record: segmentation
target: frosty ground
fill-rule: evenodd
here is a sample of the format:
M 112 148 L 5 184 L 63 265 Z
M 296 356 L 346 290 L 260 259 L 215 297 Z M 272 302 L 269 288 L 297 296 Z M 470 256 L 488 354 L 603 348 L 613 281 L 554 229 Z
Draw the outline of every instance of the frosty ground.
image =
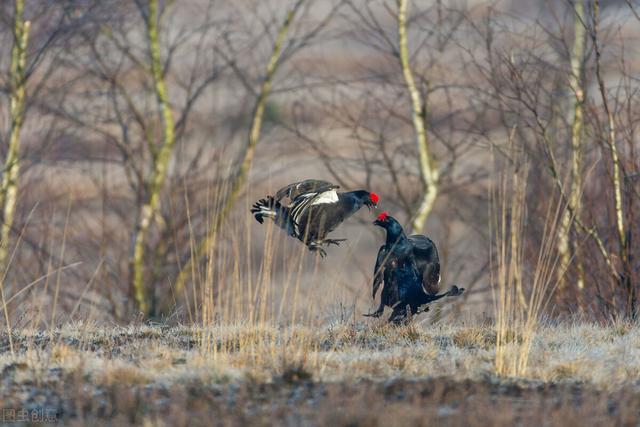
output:
M 511 378 L 495 375 L 496 334 L 492 326 L 441 322 L 434 325 L 417 322 L 410 326 L 394 327 L 378 323 L 353 321 L 320 327 L 243 324 L 202 327 L 144 325 L 124 327 L 79 323 L 46 332 L 24 329 L 0 336 L 0 398 L 3 408 L 53 414 L 65 424 L 232 425 L 252 424 L 315 425 L 428 425 L 436 422 L 447 425 L 584 425 L 637 424 L 640 419 L 640 326 L 633 324 L 546 323 L 540 326 L 533 337 L 526 376 Z M 514 333 L 506 351 L 516 351 L 521 338 Z

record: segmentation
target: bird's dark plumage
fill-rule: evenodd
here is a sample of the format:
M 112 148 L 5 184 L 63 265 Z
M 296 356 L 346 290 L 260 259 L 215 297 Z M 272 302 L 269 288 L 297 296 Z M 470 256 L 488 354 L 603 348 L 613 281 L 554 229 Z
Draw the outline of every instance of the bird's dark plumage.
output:
M 265 217 L 272 218 L 276 224 L 290 235 L 300 240 L 311 250 L 319 252 L 323 257 L 326 253 L 321 245 L 339 244 L 343 239 L 326 239 L 327 234 L 356 212 L 364 205 L 370 208 L 376 205 L 379 197 L 374 193 L 363 190 L 344 192 L 337 192 L 338 186 L 326 181 L 309 179 L 288 185 L 277 191 L 275 196 L 269 196 L 256 202 L 252 207 L 251 211 L 258 222 L 263 223 Z M 288 200 L 287 205 L 283 203 Z
M 383 313 L 385 305 L 394 309 L 389 320 L 397 323 L 403 321 L 407 316 L 406 308 L 409 307 L 411 314 L 417 314 L 421 306 L 437 300 L 446 296 L 454 296 L 459 295 L 465 290 L 454 286 L 447 292 L 439 295 L 431 294 L 425 291 L 424 283 L 439 283 L 439 262 L 436 248 L 432 241 L 424 236 L 417 235 L 406 237 L 401 225 L 392 217 L 383 212 L 374 223 L 386 229 L 387 235 L 385 244 L 379 250 L 374 271 L 373 292 L 374 299 L 380 285 L 385 282 L 381 293 L 381 302 L 376 312 L 367 316 L 379 317 Z
M 412 245 L 413 251 L 420 277 L 422 278 L 422 284 L 424 288 L 428 293 L 435 294 L 439 291 L 440 279 L 440 266 L 438 252 L 436 246 L 432 240 L 423 235 L 416 234 L 407 237 L 409 241 Z

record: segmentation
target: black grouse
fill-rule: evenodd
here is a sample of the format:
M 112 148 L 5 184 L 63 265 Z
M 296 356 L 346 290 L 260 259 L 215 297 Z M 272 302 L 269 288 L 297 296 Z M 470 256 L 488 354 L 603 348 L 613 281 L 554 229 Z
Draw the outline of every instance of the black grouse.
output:
M 251 208 L 251 212 L 259 223 L 263 224 L 265 216 L 273 219 L 278 227 L 286 231 L 288 235 L 292 236 L 300 240 L 312 251 L 316 251 L 323 257 L 327 254 L 321 245 L 338 244 L 346 239 L 326 239 L 327 234 L 356 212 L 364 205 L 371 208 L 376 206 L 379 198 L 375 193 L 362 190 L 346 192 L 337 192 L 339 186 L 329 182 L 320 180 L 309 179 L 288 185 L 276 192 L 275 196 L 269 196 L 256 202 Z
M 387 236 L 385 244 L 379 250 L 374 271 L 373 290 L 374 299 L 380 284 L 384 281 L 379 308 L 375 312 L 366 316 L 378 317 L 382 315 L 385 306 L 391 307 L 393 311 L 388 321 L 399 323 L 407 318 L 406 306 L 409 306 L 412 315 L 418 313 L 421 306 L 430 303 L 446 296 L 454 296 L 462 294 L 465 289 L 454 286 L 447 292 L 437 295 L 426 293 L 424 286 L 425 281 L 431 286 L 435 280 L 436 286 L 439 281 L 439 263 L 437 257 L 437 251 L 432 241 L 423 236 L 413 236 L 413 240 L 406 236 L 401 225 L 394 218 L 384 212 L 379 215 L 374 224 L 386 229 Z M 417 261 L 416 253 L 421 257 L 421 262 Z

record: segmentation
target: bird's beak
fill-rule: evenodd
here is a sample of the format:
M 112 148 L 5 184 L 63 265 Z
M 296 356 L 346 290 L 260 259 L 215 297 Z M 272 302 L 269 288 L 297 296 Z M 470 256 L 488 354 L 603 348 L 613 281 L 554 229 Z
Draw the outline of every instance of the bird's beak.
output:
M 366 202 L 365 200 L 365 204 L 369 210 L 370 212 L 372 208 L 377 208 L 377 204 L 370 200 L 367 200 Z
M 373 224 L 378 226 L 383 227 L 383 222 L 378 219 L 376 219 L 373 223 Z

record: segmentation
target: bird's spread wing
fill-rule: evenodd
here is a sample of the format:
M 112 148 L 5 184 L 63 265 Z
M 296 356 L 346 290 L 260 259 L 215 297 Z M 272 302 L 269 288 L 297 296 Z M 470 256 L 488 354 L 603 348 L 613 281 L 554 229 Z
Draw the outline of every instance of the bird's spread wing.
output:
M 379 250 L 376 261 L 374 272 L 373 287 L 372 294 L 373 298 L 374 298 L 383 280 L 383 272 L 387 257 L 388 252 L 387 247 L 383 245 Z
M 278 201 L 286 197 L 293 201 L 300 196 L 311 193 L 317 194 L 332 190 L 339 188 L 339 186 L 330 182 L 321 180 L 309 179 L 303 181 L 292 183 L 278 190 L 274 198 Z
M 413 252 L 416 260 L 416 264 L 421 275 L 422 283 L 424 289 L 427 293 L 434 294 L 439 291 L 440 275 L 440 267 L 437 249 L 433 241 L 425 236 L 416 234 L 408 237 L 413 248 Z
M 326 221 L 326 217 L 322 215 L 322 209 L 318 210 L 316 207 L 312 212 L 309 208 L 316 205 L 331 204 L 337 203 L 340 200 L 335 189 L 339 187 L 326 181 L 308 180 L 296 184 L 289 190 L 289 196 L 292 201 L 289 205 L 292 222 L 293 220 L 295 233 L 300 236 L 309 231 L 306 228 L 308 223 L 312 221 L 324 223 Z M 327 223 L 323 227 L 325 234 L 332 229 Z

